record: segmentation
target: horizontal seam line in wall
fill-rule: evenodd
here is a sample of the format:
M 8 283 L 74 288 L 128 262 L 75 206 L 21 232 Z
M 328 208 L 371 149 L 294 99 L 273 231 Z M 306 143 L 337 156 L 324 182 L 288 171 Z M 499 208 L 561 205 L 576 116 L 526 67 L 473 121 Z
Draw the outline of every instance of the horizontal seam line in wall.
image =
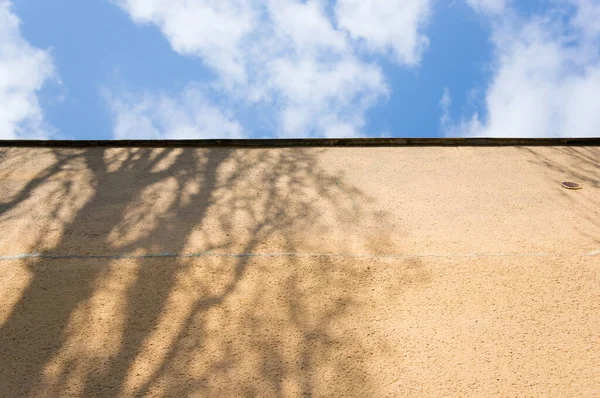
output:
M 483 253 L 461 254 L 355 254 L 333 253 L 225 253 L 204 252 L 200 253 L 169 253 L 132 255 L 127 254 L 119 255 L 96 255 L 58 254 L 28 253 L 12 255 L 4 255 L 0 256 L 0 261 L 4 261 L 30 259 L 45 259 L 49 260 L 74 259 L 111 259 L 115 260 L 126 259 L 176 258 L 224 257 L 237 258 L 255 258 L 284 257 L 343 258 L 391 259 L 432 258 L 491 258 L 514 257 L 589 257 L 600 256 L 598 252 L 566 254 L 534 253 L 525 253 L 487 254 Z

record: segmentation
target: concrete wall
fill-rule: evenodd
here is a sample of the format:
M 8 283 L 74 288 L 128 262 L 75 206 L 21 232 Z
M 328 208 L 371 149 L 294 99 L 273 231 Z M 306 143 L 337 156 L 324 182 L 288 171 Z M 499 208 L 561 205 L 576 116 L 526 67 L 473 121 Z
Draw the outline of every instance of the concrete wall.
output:
M 455 147 L 319 148 L 0 148 L 0 194 L 0 391 L 0 395 L 114 395 L 222 396 L 243 395 L 274 396 L 321 395 L 347 396 L 532 395 L 555 396 L 600 394 L 600 306 L 600 147 Z M 566 180 L 582 183 L 582 191 L 567 191 L 559 185 Z

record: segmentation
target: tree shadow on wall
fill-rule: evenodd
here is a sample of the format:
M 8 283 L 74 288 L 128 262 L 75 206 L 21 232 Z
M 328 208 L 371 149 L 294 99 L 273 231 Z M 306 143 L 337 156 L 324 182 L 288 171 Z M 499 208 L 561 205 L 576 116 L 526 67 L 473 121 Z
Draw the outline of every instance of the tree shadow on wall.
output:
M 585 147 L 571 146 L 557 146 L 540 148 L 532 147 L 522 147 L 521 150 L 527 153 L 531 158 L 532 163 L 545 169 L 549 175 L 549 178 L 553 179 L 558 188 L 563 181 L 573 181 L 582 185 L 584 190 L 583 195 L 560 188 L 560 194 L 572 203 L 573 212 L 579 216 L 578 231 L 600 245 L 600 195 L 595 194 L 594 191 L 600 191 L 600 147 L 594 146 Z
M 548 156 L 548 153 L 535 147 L 521 147 L 521 150 L 526 152 L 534 158 L 534 162 L 563 177 L 569 176 L 569 177 L 593 188 L 600 188 L 600 147 L 557 146 L 543 149 L 551 149 L 552 157 Z
M 247 395 L 311 395 L 325 392 L 334 395 L 375 391 L 362 363 L 371 355 L 354 324 L 369 305 L 364 301 L 375 285 L 384 283 L 358 261 L 349 262 L 343 258 L 286 256 L 256 257 L 247 254 L 258 252 L 298 253 L 309 235 L 325 236 L 371 222 L 384 223 L 385 215 L 376 216 L 367 210 L 368 196 L 320 166 L 318 149 L 243 150 L 223 149 L 54 149 L 51 163 L 1 203 L 0 225 L 13 223 L 40 204 L 51 221 L 38 224 L 32 248 L 47 247 L 45 254 L 59 257 L 24 260 L 31 278 L 0 327 L 0 392 L 3 396 L 124 395 L 210 396 Z M 416 260 L 397 266 L 403 277 L 387 281 L 389 299 L 402 293 L 402 286 L 427 282 L 427 276 Z M 0 165 L 7 173 L 36 154 L 36 150 L 7 151 Z M 134 257 L 162 253 L 206 253 L 198 256 Z M 360 237 L 384 242 L 385 235 Z M 112 258 L 127 253 L 135 258 Z M 48 239 L 58 229 L 58 239 Z

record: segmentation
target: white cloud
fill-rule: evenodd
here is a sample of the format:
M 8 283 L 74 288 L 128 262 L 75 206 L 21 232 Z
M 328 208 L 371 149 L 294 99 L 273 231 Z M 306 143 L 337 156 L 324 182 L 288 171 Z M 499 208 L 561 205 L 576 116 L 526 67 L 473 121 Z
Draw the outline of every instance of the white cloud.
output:
M 362 58 L 355 39 L 360 38 L 369 49 L 393 54 L 395 61 L 409 65 L 417 64 L 428 40 L 419 32 L 428 16 L 428 0 L 407 0 L 400 3 L 396 0 L 380 0 L 369 5 L 375 19 L 385 17 L 385 26 L 377 25 L 374 20 L 368 21 L 372 26 L 362 29 L 357 26 L 358 11 L 351 2 L 340 0 L 335 10 L 340 26 L 336 26 L 328 2 L 324 0 L 115 0 L 137 23 L 154 23 L 170 42 L 173 49 L 180 54 L 201 58 L 219 76 L 216 86 L 233 101 L 249 102 L 266 112 L 273 114 L 275 134 L 289 137 L 358 135 L 365 122 L 365 113 L 376 101 L 388 95 L 388 88 L 380 67 Z
M 19 20 L 11 9 L 11 3 L 7 0 L 0 0 L 0 139 L 46 138 L 47 134 L 41 109 L 36 95 L 47 80 L 53 77 L 54 71 L 52 59 L 48 52 L 33 47 L 22 37 L 19 27 Z
M 349 32 L 352 37 L 364 40 L 371 49 L 378 51 L 391 51 L 399 63 L 414 65 L 419 63 L 422 53 L 427 47 L 429 42 L 426 36 L 422 33 L 422 29 L 428 19 L 430 12 L 430 0 L 404 0 L 400 1 L 388 0 L 338 0 L 336 6 L 336 14 L 339 26 Z
M 210 104 L 200 89 L 193 87 L 188 87 L 175 97 L 162 94 L 160 95 L 126 96 L 116 97 L 111 94 L 106 95 L 115 119 L 114 139 L 151 139 L 240 138 L 244 136 L 242 127 L 234 120 L 216 107 Z
M 245 79 L 244 60 L 245 55 L 241 50 L 245 40 L 255 29 L 260 19 L 259 9 L 249 0 L 114 0 L 126 10 L 136 23 L 156 24 L 167 38 L 175 51 L 182 54 L 201 57 L 207 64 L 225 75 L 240 80 Z
M 440 123 L 442 127 L 446 127 L 450 121 L 450 107 L 452 103 L 450 92 L 448 88 L 444 88 L 442 97 L 440 101 L 440 107 L 442 110 L 442 115 L 440 119 Z
M 471 7 L 477 12 L 491 14 L 497 14 L 501 13 L 507 9 L 508 5 L 508 0 L 466 0 L 467 4 Z
M 482 119 L 479 114 L 473 114 L 468 119 L 445 128 L 446 135 L 467 135 L 493 137 L 585 137 L 600 136 L 600 30 L 597 26 L 597 18 L 589 17 L 600 11 L 600 5 L 587 0 L 570 1 L 576 8 L 575 13 L 565 19 L 565 1 L 557 2 L 547 15 L 534 15 L 525 21 L 509 18 L 504 14 L 492 18 L 493 34 L 492 38 L 495 49 L 495 72 L 486 94 L 486 116 Z
M 268 0 L 268 11 L 276 30 L 284 34 L 289 40 L 285 47 L 295 47 L 297 53 L 311 53 L 318 49 L 339 52 L 344 52 L 349 50 L 345 35 L 341 32 L 335 29 L 325 14 L 323 8 L 323 4 L 318 1 L 309 1 L 305 3 L 287 0 Z
M 302 136 L 304 132 L 316 132 L 329 137 L 338 137 L 342 134 L 357 135 L 356 130 L 364 124 L 363 115 L 365 110 L 377 97 L 387 92 L 379 69 L 364 64 L 353 58 L 343 59 L 329 63 L 324 63 L 309 57 L 294 60 L 282 59 L 273 62 L 270 68 L 269 84 L 285 104 L 282 114 L 282 132 L 290 136 Z M 330 127 L 344 125 L 343 133 L 337 128 Z
M 596 36 L 600 35 L 600 3 L 596 0 L 568 0 L 573 4 L 577 6 L 577 12 L 573 20 L 573 24 L 582 30 L 585 35 L 592 38 Z

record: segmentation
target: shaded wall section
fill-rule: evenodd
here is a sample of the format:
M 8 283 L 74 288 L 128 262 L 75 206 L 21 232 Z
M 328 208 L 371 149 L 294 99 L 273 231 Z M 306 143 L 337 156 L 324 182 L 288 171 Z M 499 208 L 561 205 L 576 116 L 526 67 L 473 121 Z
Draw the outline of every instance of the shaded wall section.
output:
M 542 395 L 600 395 L 599 301 L 600 225 L 600 148 L 583 146 L 487 147 L 264 148 L 0 147 L 0 394 L 4 396 L 124 395 L 181 396 L 353 396 L 525 394 Z M 559 185 L 564 179 L 582 183 L 584 190 L 568 192 Z

